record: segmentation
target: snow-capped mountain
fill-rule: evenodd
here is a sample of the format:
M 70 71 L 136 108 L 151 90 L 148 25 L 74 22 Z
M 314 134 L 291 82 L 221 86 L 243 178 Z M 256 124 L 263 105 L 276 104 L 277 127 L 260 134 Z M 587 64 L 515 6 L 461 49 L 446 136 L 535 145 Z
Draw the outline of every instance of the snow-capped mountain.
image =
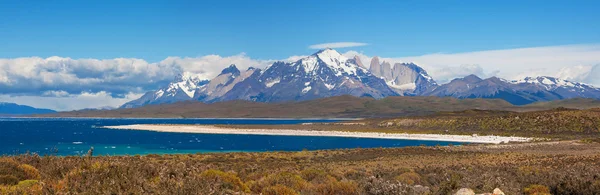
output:
M 342 95 L 365 96 L 377 98 L 381 98 L 397 94 L 387 86 L 384 81 L 371 74 L 367 69 L 357 63 L 355 59 L 349 59 L 332 49 L 325 49 L 292 63 L 281 62 L 277 62 L 271 65 L 259 74 L 253 74 L 251 78 L 239 83 L 236 87 L 223 97 L 224 100 L 238 99 L 242 99 L 265 102 L 273 102 L 307 100 L 316 98 Z
M 379 63 L 379 57 L 373 57 L 370 64 L 370 69 L 371 73 L 385 80 L 388 85 L 398 93 L 402 95 L 415 95 L 423 93 L 432 88 L 437 86 L 437 83 L 427 73 L 424 69 L 413 63 L 397 63 L 392 66 L 387 62 Z
M 379 98 L 402 95 L 421 96 L 449 96 L 459 98 L 500 98 L 514 104 L 519 105 L 540 101 L 547 101 L 579 97 L 600 99 L 600 89 L 592 86 L 551 77 L 529 77 L 515 81 L 509 81 L 495 77 L 483 79 L 473 75 L 455 79 L 446 84 L 438 85 L 427 73 L 424 69 L 413 63 L 397 63 L 393 65 L 387 62 L 380 62 L 378 57 L 373 57 L 368 70 L 362 63 L 358 57 L 348 58 L 332 49 L 324 49 L 293 62 L 278 61 L 262 70 L 253 67 L 241 72 L 234 64 L 227 67 L 217 76 L 210 80 L 203 80 L 197 75 L 186 72 L 180 75 L 170 84 L 160 89 L 147 93 L 139 99 L 124 104 L 121 108 L 129 108 L 152 104 L 172 103 L 179 101 L 195 100 L 209 103 L 222 101 L 237 100 L 245 100 L 263 102 L 299 101 L 325 97 L 344 95 Z
M 242 72 L 234 65 L 229 66 L 216 77 L 207 82 L 195 77 L 188 73 L 184 73 L 166 87 L 146 94 L 139 99 L 125 104 L 122 108 L 128 108 L 151 104 L 169 103 L 178 101 L 195 100 L 206 102 L 214 102 L 240 99 L 245 100 L 265 102 L 276 102 L 305 100 L 342 95 L 351 95 L 361 97 L 381 98 L 398 94 L 388 86 L 384 80 L 370 73 L 357 59 L 349 59 L 332 49 L 325 49 L 294 62 L 275 62 L 264 70 L 252 68 Z
M 559 95 L 564 99 L 580 97 L 583 98 L 600 98 L 600 89 L 593 86 L 581 83 L 569 81 L 557 78 L 545 76 L 541 76 L 539 77 L 527 77 L 521 80 L 511 81 L 511 83 L 521 86 L 527 86 L 531 85 L 535 86 L 540 87 L 546 90 L 551 91 Z
M 204 80 L 200 78 L 200 76 L 189 72 L 185 72 L 175 77 L 174 81 L 162 88 L 155 91 L 148 92 L 138 99 L 129 102 L 121 106 L 121 108 L 131 108 L 138 107 L 146 105 L 156 104 L 171 103 L 181 101 L 192 100 L 194 99 L 194 95 L 200 88 L 208 83 L 208 80 Z
M 515 105 L 521 105 L 539 101 L 548 101 L 572 98 L 578 97 L 600 99 L 600 89 L 594 87 L 589 85 L 564 80 L 552 77 L 543 76 L 539 77 L 528 77 L 521 80 L 510 81 L 495 77 L 486 79 L 482 79 L 474 75 L 470 75 L 466 77 L 455 79 L 448 83 L 435 88 L 422 94 L 429 96 L 449 96 L 459 98 L 498 98 L 503 99 Z

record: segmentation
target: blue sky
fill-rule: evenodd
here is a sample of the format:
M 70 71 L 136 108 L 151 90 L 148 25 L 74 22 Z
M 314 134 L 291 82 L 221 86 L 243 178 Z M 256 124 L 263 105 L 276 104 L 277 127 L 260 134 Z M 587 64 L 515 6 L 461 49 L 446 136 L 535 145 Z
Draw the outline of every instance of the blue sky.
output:
M 499 49 L 576 44 L 600 43 L 599 1 L 444 1 L 205 1 L 50 1 L 23 1 L 9 0 L 1 3 L 0 12 L 0 58 L 62 56 L 76 58 L 96 58 L 101 59 L 121 57 L 141 58 L 151 62 L 163 60 L 168 56 L 201 56 L 211 54 L 227 56 L 244 52 L 251 57 L 261 59 L 282 59 L 289 56 L 311 53 L 308 45 L 331 42 L 361 42 L 369 45 L 354 49 L 371 55 L 392 56 L 412 56 L 433 53 L 452 53 Z
M 165 85 L 181 72 L 191 72 L 210 80 L 225 67 L 234 64 L 241 68 L 253 67 L 263 68 L 277 60 L 291 60 L 313 53 L 319 45 L 341 46 L 335 49 L 348 57 L 359 56 L 367 66 L 371 58 L 377 56 L 388 62 L 414 62 L 425 69 L 439 83 L 443 84 L 455 78 L 473 74 L 483 77 L 496 76 L 511 80 L 531 76 L 550 76 L 600 86 L 600 6 L 600 1 L 587 0 L 561 1 L 546 0 L 506 1 L 462 0 L 369 1 L 360 0 L 330 1 L 234 1 L 230 0 L 210 1 L 63 0 L 0 0 L 0 102 L 10 102 L 60 110 L 68 110 L 109 106 L 115 107 Z

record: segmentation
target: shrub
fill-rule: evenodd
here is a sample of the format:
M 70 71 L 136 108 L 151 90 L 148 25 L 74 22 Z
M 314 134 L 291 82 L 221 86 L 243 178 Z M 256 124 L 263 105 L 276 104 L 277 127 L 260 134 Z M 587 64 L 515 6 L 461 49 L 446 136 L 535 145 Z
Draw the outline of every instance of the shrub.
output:
M 328 182 L 316 185 L 315 184 L 314 190 L 316 193 L 314 194 L 331 195 L 336 195 L 341 194 L 343 195 L 358 194 L 358 184 L 354 182 L 350 181 L 338 181 L 334 178 L 329 176 L 330 180 Z
M 303 179 L 299 176 L 293 173 L 287 172 L 282 172 L 273 175 L 269 175 L 266 179 L 266 186 L 270 186 L 281 185 L 288 187 L 297 191 L 300 191 L 308 186 L 308 183 Z
M 41 186 L 39 181 L 35 180 L 26 180 L 22 181 L 19 181 L 17 185 L 9 186 L 1 186 L 0 184 L 0 194 L 42 194 L 42 186 Z
M 307 181 L 312 181 L 318 178 L 323 178 L 327 175 L 324 171 L 315 169 L 308 169 L 301 171 L 301 177 Z
M 19 163 L 11 159 L 0 159 L 0 175 L 8 175 L 16 177 L 18 179 L 17 182 L 21 180 L 23 180 L 27 179 L 27 176 L 24 170 L 20 168 Z
M 19 179 L 16 177 L 12 175 L 0 175 L 0 185 L 15 185 L 19 183 Z
M 20 181 L 17 185 L 18 187 L 29 188 L 39 184 L 39 181 L 37 180 L 23 180 L 25 181 Z
M 26 179 L 35 180 L 39 180 L 41 176 L 40 175 L 39 170 L 34 167 L 30 165 L 26 164 L 22 164 L 18 167 L 22 170 L 23 170 L 26 176 Z
M 217 170 L 212 169 L 204 171 L 200 175 L 200 179 L 205 182 L 209 183 L 211 186 L 217 184 L 219 185 L 216 190 L 231 190 L 239 192 L 250 192 L 249 188 L 244 184 L 238 176 L 232 173 L 225 172 Z
M 530 185 L 523 190 L 525 194 L 530 195 L 550 195 L 550 191 L 548 187 L 543 185 L 533 184 L 531 185 Z
M 263 189 L 262 192 L 263 195 L 295 195 L 299 194 L 294 190 L 288 187 L 281 185 L 274 185 L 276 186 L 271 186 Z
M 412 185 L 420 182 L 421 178 L 419 174 L 414 172 L 405 172 L 395 178 L 398 181 L 405 184 Z

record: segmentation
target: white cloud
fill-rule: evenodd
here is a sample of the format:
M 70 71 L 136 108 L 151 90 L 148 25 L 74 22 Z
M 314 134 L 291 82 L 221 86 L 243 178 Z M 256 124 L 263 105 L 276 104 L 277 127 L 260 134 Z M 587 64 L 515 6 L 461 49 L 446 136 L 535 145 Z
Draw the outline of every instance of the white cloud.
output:
M 318 49 L 335 48 L 339 48 L 356 47 L 369 45 L 367 43 L 353 42 L 333 42 L 331 43 L 326 43 L 311 45 L 308 47 L 311 49 Z
M 157 84 L 164 83 L 173 78 L 178 71 L 178 67 L 167 64 L 152 64 L 140 59 L 128 58 L 120 58 L 103 60 L 93 59 L 75 59 L 59 57 L 50 57 L 45 59 L 37 57 L 27 57 L 29 58 L 0 59 L 0 69 L 3 70 L 0 77 L 0 91 L 5 94 L 38 95 L 47 91 L 62 91 L 72 94 L 78 94 L 82 92 L 94 92 L 105 91 L 109 92 L 115 96 L 120 96 L 132 91 L 144 90 L 155 87 Z
M 192 72 L 200 75 L 205 79 L 211 79 L 217 76 L 224 68 L 230 66 L 228 65 L 234 64 L 242 71 L 250 67 L 263 68 L 274 62 L 276 60 L 262 60 L 252 59 L 244 54 L 246 53 L 242 53 L 237 55 L 232 56 L 224 57 L 217 55 L 208 55 L 200 57 L 169 57 L 162 61 L 158 63 L 166 66 L 171 65 L 179 67 L 181 70 L 186 71 Z
M 33 57 L 28 57 L 8 59 L 0 59 L 0 101 L 14 102 L 37 106 L 62 110 L 109 106 L 119 106 L 133 94 L 142 94 L 147 91 L 156 89 L 165 85 L 173 80 L 177 74 L 186 71 L 198 74 L 207 79 L 211 79 L 220 73 L 222 69 L 232 64 L 236 64 L 242 71 L 251 66 L 259 68 L 265 67 L 275 60 L 259 60 L 251 59 L 243 53 L 237 55 L 225 57 L 217 55 L 210 55 L 198 57 L 169 57 L 159 62 L 149 63 L 141 59 L 131 58 L 99 59 L 74 59 L 62 57 L 51 57 L 47 58 Z
M 589 82 L 600 87 L 600 80 L 591 78 L 598 78 L 600 75 L 592 71 L 590 68 L 600 64 L 600 44 L 590 44 L 588 45 L 571 45 L 495 50 L 471 52 L 447 54 L 441 53 L 404 57 L 384 57 L 380 59 L 390 62 L 413 62 L 424 68 L 435 79 L 441 83 L 447 82 L 454 78 L 465 76 L 465 74 L 474 74 L 485 77 L 494 76 L 509 79 L 519 79 L 528 76 L 553 76 L 580 82 Z M 365 65 L 369 65 L 371 57 L 367 56 L 355 51 L 351 51 L 344 54 L 349 57 L 359 54 Z
M 9 102 L 41 108 L 46 108 L 61 111 L 66 111 L 83 109 L 87 108 L 118 107 L 127 102 L 138 98 L 142 96 L 142 94 L 128 93 L 122 98 L 114 98 L 111 94 L 104 91 L 93 93 L 84 92 L 80 94 L 74 95 L 73 94 L 54 97 L 44 96 L 34 96 L 30 95 L 22 96 L 0 95 L 0 102 Z

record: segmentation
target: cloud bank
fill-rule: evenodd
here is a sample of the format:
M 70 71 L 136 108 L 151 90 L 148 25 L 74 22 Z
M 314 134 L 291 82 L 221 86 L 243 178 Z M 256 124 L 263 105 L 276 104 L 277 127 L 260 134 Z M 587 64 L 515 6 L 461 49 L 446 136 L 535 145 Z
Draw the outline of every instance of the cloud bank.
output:
M 458 77 L 462 77 L 473 74 L 483 77 L 497 76 L 511 80 L 518 79 L 528 76 L 552 76 L 574 81 L 587 83 L 600 86 L 600 44 L 590 44 L 586 45 L 568 45 L 560 46 L 538 47 L 483 51 L 447 54 L 441 53 L 430 54 L 418 56 L 398 57 L 379 57 L 383 60 L 394 63 L 401 62 L 413 62 L 427 70 L 430 75 L 440 83 L 444 83 Z M 365 65 L 369 64 L 371 57 L 355 51 L 350 51 L 343 54 L 349 57 L 359 56 Z
M 332 43 L 326 43 L 311 45 L 308 47 L 311 49 L 316 49 L 337 48 L 341 48 L 356 47 L 369 45 L 367 43 L 353 42 L 334 42 Z
M 47 58 L 31 57 L 8 59 L 0 59 L 0 101 L 20 103 L 28 105 L 37 105 L 41 107 L 60 110 L 68 110 L 109 106 L 116 107 L 125 102 L 131 100 L 132 94 L 142 94 L 147 91 L 156 89 L 166 85 L 182 72 L 187 71 L 197 74 L 203 78 L 210 79 L 216 76 L 225 67 L 235 63 L 240 69 L 245 69 L 251 66 L 263 68 L 275 60 L 261 60 L 251 59 L 243 53 L 237 55 L 225 57 L 217 55 L 210 55 L 198 57 L 169 57 L 159 62 L 149 63 L 142 59 L 130 58 L 100 59 L 75 59 L 60 57 L 51 57 Z M 62 103 L 81 102 L 68 105 Z M 90 94 L 94 94 L 94 98 L 90 98 Z

